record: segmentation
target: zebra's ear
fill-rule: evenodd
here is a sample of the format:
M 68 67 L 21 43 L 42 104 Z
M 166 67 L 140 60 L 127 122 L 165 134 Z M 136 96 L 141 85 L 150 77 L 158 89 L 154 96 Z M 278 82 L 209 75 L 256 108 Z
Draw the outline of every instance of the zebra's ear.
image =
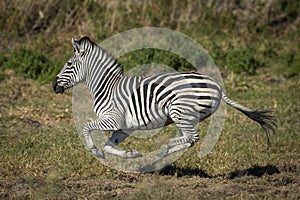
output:
M 80 53 L 80 47 L 77 40 L 73 38 L 72 39 L 72 44 L 74 48 L 75 52 Z

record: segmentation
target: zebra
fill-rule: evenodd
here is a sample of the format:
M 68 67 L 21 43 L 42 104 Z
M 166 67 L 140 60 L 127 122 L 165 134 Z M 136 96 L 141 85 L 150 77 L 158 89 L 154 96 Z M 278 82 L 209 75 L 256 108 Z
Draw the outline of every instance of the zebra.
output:
M 92 41 L 89 37 L 85 36 L 78 40 L 72 38 L 73 54 L 53 81 L 52 86 L 55 93 L 61 93 L 81 82 L 85 81 L 94 99 L 94 111 L 97 116 L 97 119 L 86 124 L 82 131 L 86 144 L 87 149 L 99 158 L 105 158 L 105 152 L 111 154 L 124 158 L 134 158 L 144 156 L 136 150 L 127 151 L 118 149 L 117 146 L 119 144 L 135 130 L 146 130 L 160 128 L 174 123 L 179 130 L 179 136 L 174 138 L 169 139 L 165 155 L 169 155 L 175 152 L 183 150 L 190 147 L 200 139 L 196 129 L 196 125 L 214 113 L 219 107 L 221 100 L 225 101 L 229 105 L 240 111 L 248 117 L 260 124 L 267 138 L 268 144 L 271 133 L 275 133 L 277 127 L 275 118 L 270 113 L 271 111 L 258 109 L 254 110 L 248 108 L 228 98 L 218 83 L 208 76 L 197 72 L 175 72 L 163 73 L 145 77 L 141 76 L 129 76 L 124 73 L 123 66 L 112 55 Z M 96 147 L 93 142 L 91 135 L 92 130 L 99 130 L 113 132 L 111 136 L 104 145 L 104 151 Z

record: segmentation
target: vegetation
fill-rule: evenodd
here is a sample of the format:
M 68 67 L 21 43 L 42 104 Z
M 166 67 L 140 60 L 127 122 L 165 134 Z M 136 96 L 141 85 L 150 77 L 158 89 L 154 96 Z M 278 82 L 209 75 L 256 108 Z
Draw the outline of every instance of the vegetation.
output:
M 0 1 L 0 121 L 0 198 L 28 199 L 73 198 L 158 199 L 274 199 L 298 199 L 300 182 L 299 117 L 300 81 L 300 30 L 299 1 L 280 0 L 276 1 L 224 1 L 218 0 L 202 1 L 176 0 L 171 3 L 167 1 L 149 0 L 139 1 L 135 0 L 123 1 L 112 0 L 60 1 L 55 0 L 43 1 L 12 1 Z M 156 172 L 144 174 L 133 174 L 116 171 L 102 164 L 86 151 L 73 124 L 72 112 L 71 91 L 63 95 L 56 95 L 52 92 L 50 83 L 73 51 L 70 42 L 72 37 L 78 38 L 87 35 L 98 43 L 114 34 L 130 29 L 143 26 L 165 27 L 179 31 L 193 38 L 207 50 L 221 71 L 228 96 L 237 101 L 252 108 L 262 107 L 273 110 L 278 119 L 278 130 L 271 140 L 272 145 L 268 148 L 264 135 L 259 127 L 234 109 L 227 108 L 226 122 L 220 138 L 212 152 L 200 160 L 197 155 L 201 141 L 185 152 L 179 160 L 167 167 Z M 146 49 L 125 54 L 119 60 L 124 64 L 126 72 L 133 66 L 154 62 L 172 66 L 179 71 L 191 70 L 191 65 L 182 58 L 165 51 L 153 49 Z M 142 151 L 153 147 L 150 139 L 135 141 L 129 137 L 121 148 L 137 145 Z M 203 139 L 209 120 L 199 125 L 199 133 Z
M 41 83 L 49 83 L 53 78 L 56 74 L 57 70 L 56 71 L 54 66 L 62 66 L 62 63 L 56 61 L 52 59 L 50 59 L 44 54 L 40 52 L 35 51 L 30 48 L 21 47 L 21 48 L 14 50 L 10 56 L 4 57 L 1 59 L 0 63 L 2 70 L 12 69 L 12 70 L 16 71 L 19 75 L 36 80 L 37 80 Z
M 61 61 L 61 63 L 55 62 L 51 69 L 46 72 L 42 71 L 39 73 L 49 73 L 48 77 L 53 76 L 52 71 L 60 71 L 61 65 L 71 53 L 70 38 L 86 35 L 99 42 L 112 35 L 132 28 L 148 26 L 165 27 L 180 31 L 195 39 L 209 51 L 217 65 L 231 71 L 238 72 L 245 72 L 253 75 L 258 67 L 265 67 L 275 64 L 278 57 L 278 61 L 287 60 L 279 64 L 283 67 L 288 63 L 292 66 L 287 75 L 299 74 L 299 70 L 292 62 L 299 62 L 299 57 L 296 53 L 299 49 L 297 42 L 299 33 L 298 24 L 298 9 L 300 4 L 297 0 L 292 2 L 286 0 L 262 2 L 258 0 L 250 2 L 242 1 L 224 3 L 219 0 L 212 0 L 208 3 L 204 1 L 194 2 L 186 1 L 174 1 L 170 7 L 169 2 L 145 1 L 130 0 L 125 2 L 114 1 L 61 1 L 51 0 L 44 3 L 33 1 L 20 2 L 16 1 L 1 2 L 1 18 L 0 23 L 2 38 L 0 46 L 7 59 L 11 56 L 13 60 L 18 58 L 14 58 L 17 54 L 10 55 L 10 51 L 24 51 L 24 47 L 49 56 L 50 60 Z M 26 77 L 32 77 L 31 70 L 23 72 Z M 160 52 L 161 56 L 157 56 L 161 62 L 165 62 L 164 55 Z M 272 61 L 266 64 L 266 60 Z M 44 58 L 40 58 L 42 63 Z

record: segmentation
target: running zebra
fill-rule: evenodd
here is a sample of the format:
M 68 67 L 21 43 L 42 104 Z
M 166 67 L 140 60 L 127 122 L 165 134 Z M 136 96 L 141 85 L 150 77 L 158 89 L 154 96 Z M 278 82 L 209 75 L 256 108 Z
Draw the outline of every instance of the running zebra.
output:
M 179 128 L 180 136 L 169 140 L 167 147 L 166 155 L 191 147 L 194 143 L 198 141 L 199 137 L 195 127 L 200 122 L 211 115 L 218 109 L 221 99 L 243 113 L 251 119 L 259 123 L 263 129 L 269 142 L 270 133 L 275 132 L 276 126 L 275 121 L 268 111 L 260 110 L 251 110 L 229 99 L 224 93 L 219 85 L 211 77 L 196 72 L 174 73 L 167 73 L 144 77 L 139 76 L 133 77 L 126 76 L 123 71 L 123 67 L 119 64 L 115 58 L 93 42 L 88 37 L 84 37 L 79 40 L 72 39 L 72 44 L 74 48 L 74 54 L 66 63 L 61 71 L 53 81 L 53 89 L 55 93 L 62 93 L 67 89 L 72 87 L 81 82 L 85 81 L 94 99 L 94 111 L 99 119 L 87 123 L 83 129 L 83 134 L 85 138 L 88 150 L 98 157 L 104 158 L 104 152 L 96 147 L 93 142 L 91 136 L 91 131 L 95 130 L 112 131 L 112 136 L 109 138 L 104 147 L 105 152 L 117 155 L 123 158 L 133 158 L 142 156 L 142 154 L 135 150 L 131 151 L 118 150 L 116 146 L 135 130 L 145 130 L 159 128 L 174 123 Z

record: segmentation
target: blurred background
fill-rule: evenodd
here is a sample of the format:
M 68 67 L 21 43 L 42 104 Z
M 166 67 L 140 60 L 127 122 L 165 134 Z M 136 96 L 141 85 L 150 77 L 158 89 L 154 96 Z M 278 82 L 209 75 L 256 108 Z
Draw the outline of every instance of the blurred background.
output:
M 217 65 L 229 71 L 244 72 L 251 74 L 255 73 L 256 68 L 277 65 L 279 72 L 287 76 L 292 76 L 299 71 L 299 32 L 299 1 L 280 0 L 224 1 L 220 0 L 198 1 L 185 0 L 181 1 L 132 0 L 124 1 L 113 0 L 93 1 L 89 0 L 81 1 L 75 1 L 43 0 L 39 1 L 31 0 L 21 1 L 17 0 L 7 1 L 0 1 L 0 19 L 1 35 L 0 47 L 1 53 L 0 62 L 1 68 L 15 68 L 14 62 L 19 62 L 24 69 L 14 69 L 24 75 L 46 82 L 61 68 L 66 59 L 71 53 L 71 47 L 70 42 L 72 37 L 79 38 L 86 35 L 97 43 L 115 34 L 129 29 L 148 26 L 155 27 L 164 27 L 179 31 L 191 37 L 207 49 Z M 146 55 L 142 60 L 148 61 Z M 39 62 L 33 65 L 27 66 L 34 62 Z
M 171 1 L 149 0 L 85 0 L 81 1 L 69 0 L 0 0 L 0 199 L 67 199 L 71 198 L 102 199 L 249 199 L 299 199 L 300 177 L 300 105 L 300 0 L 175 0 Z M 72 89 L 61 95 L 54 94 L 50 83 L 73 52 L 71 38 L 89 37 L 98 44 L 117 33 L 139 27 L 163 27 L 181 32 L 194 39 L 206 49 L 218 67 L 222 75 L 227 94 L 231 98 L 251 108 L 260 108 L 273 110 L 277 120 L 278 127 L 277 134 L 271 137 L 271 147 L 267 146 L 265 136 L 259 126 L 234 109 L 227 108 L 226 121 L 221 136 L 210 155 L 200 159 L 198 155 L 201 140 L 169 166 L 156 172 L 144 174 L 132 174 L 116 171 L 104 165 L 87 152 L 79 138 L 72 118 Z M 190 65 L 181 58 L 170 53 L 153 49 L 147 49 L 128 53 L 119 59 L 127 71 L 137 65 L 145 64 L 153 62 L 172 66 L 177 70 L 185 71 L 190 69 Z M 175 133 L 167 128 L 155 137 L 141 140 L 130 137 L 119 147 L 123 149 L 136 149 L 142 152 L 148 152 L 165 137 Z M 210 120 L 206 120 L 199 125 L 199 134 L 203 139 Z

